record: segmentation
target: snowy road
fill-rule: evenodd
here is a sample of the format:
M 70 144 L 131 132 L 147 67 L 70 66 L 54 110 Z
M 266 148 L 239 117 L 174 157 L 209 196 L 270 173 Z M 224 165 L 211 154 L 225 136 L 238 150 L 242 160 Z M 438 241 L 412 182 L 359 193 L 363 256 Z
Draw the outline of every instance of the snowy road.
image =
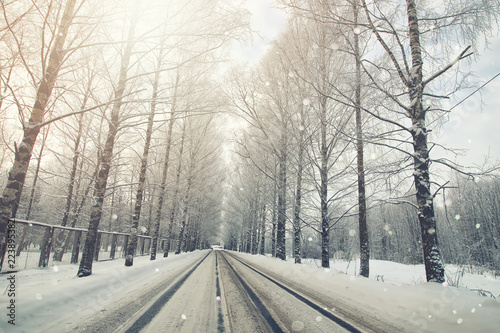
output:
M 49 268 L 16 272 L 16 326 L 8 324 L 5 313 L 0 323 L 0 332 L 237 332 L 454 332 L 492 332 L 498 329 L 500 304 L 496 299 L 480 297 L 469 291 L 432 283 L 416 285 L 396 285 L 345 274 L 338 271 L 305 265 L 298 265 L 268 257 L 225 251 L 196 251 L 151 261 L 146 257 L 136 257 L 132 267 L 125 267 L 122 260 L 94 263 L 93 275 L 83 278 L 76 277 L 77 265 L 53 266 Z M 9 283 L 7 276 L 1 276 L 0 289 L 7 290 Z M 5 292 L 0 297 L 2 308 L 10 299 Z
M 222 251 L 212 251 L 203 255 L 193 266 L 178 275 L 176 279 L 150 286 L 149 290 L 155 292 L 155 296 L 140 309 L 135 306 L 123 304 L 120 308 L 106 312 L 106 316 L 85 327 L 78 327 L 77 331 L 110 332 L 292 332 L 296 331 L 307 332 L 363 332 L 377 331 L 382 332 L 401 331 L 384 323 L 377 327 L 375 318 L 364 318 L 357 309 L 338 311 L 335 307 L 338 302 L 300 286 L 294 285 L 258 268 L 250 266 L 235 255 Z M 134 314 L 124 309 L 137 309 Z

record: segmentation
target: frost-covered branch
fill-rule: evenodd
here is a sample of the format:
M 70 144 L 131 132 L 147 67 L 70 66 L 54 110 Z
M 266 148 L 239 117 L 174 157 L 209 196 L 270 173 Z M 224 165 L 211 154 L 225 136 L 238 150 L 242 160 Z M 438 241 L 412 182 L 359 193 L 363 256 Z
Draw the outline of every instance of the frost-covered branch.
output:
M 461 60 L 462 60 L 472 55 L 474 53 L 467 53 L 471 47 L 472 46 L 468 46 L 454 59 L 447 65 L 443 68 L 429 77 L 428 79 L 422 82 L 422 86 L 424 87 L 429 83 L 446 72 Z

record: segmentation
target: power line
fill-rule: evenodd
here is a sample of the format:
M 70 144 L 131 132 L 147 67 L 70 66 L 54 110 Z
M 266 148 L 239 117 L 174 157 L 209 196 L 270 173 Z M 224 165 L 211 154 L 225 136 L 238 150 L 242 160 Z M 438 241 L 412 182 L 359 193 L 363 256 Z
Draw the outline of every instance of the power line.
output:
M 449 109 L 448 112 L 449 112 L 456 107 L 461 104 L 477 92 L 492 81 L 497 77 L 500 76 L 500 72 L 493 77 L 470 94 L 462 100 Z

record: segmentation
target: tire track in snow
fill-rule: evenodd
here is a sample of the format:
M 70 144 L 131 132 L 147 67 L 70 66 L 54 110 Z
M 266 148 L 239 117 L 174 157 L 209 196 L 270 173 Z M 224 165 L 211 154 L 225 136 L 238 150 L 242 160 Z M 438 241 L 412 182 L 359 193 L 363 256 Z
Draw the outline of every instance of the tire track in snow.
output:
M 221 291 L 219 279 L 219 275 L 218 256 L 216 251 L 215 261 L 215 265 L 216 265 L 215 269 L 216 279 L 216 299 L 218 302 L 218 325 L 217 327 L 218 333 L 223 333 L 225 332 L 224 325 L 224 318 L 222 310 L 221 300 L 222 294 L 221 296 Z
M 163 307 L 170 299 L 175 293 L 184 283 L 188 278 L 201 264 L 210 254 L 210 252 L 206 255 L 174 284 L 162 293 L 156 300 L 153 304 L 143 311 L 139 318 L 132 323 L 127 324 L 123 327 L 118 330 L 119 332 L 134 333 L 139 331 L 149 324 L 154 317 L 160 312 Z
M 224 260 L 226 264 L 230 269 L 233 274 L 237 279 L 240 285 L 246 294 L 250 299 L 253 303 L 255 307 L 260 313 L 271 329 L 273 333 L 281 333 L 285 332 L 275 319 L 271 313 L 261 300 L 255 293 L 251 287 L 245 281 L 240 274 L 238 274 L 234 268 L 225 257 L 222 253 L 221 255 Z
M 323 307 L 288 287 L 282 283 L 274 279 L 237 258 L 231 254 L 227 253 L 231 258 L 237 261 L 249 269 L 271 282 L 297 299 L 309 307 L 313 309 L 343 328 L 350 332 L 357 333 L 361 333 L 362 331 L 343 319 L 337 316 Z M 229 264 L 233 270 L 235 269 Z

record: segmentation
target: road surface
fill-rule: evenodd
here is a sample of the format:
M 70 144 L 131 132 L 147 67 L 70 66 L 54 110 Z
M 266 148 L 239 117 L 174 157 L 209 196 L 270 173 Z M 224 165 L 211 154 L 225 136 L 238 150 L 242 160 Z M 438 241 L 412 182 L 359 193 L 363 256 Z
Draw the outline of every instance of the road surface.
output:
M 333 299 L 329 296 L 321 295 L 303 285 L 295 285 L 263 267 L 257 267 L 244 262 L 237 253 L 216 250 L 207 252 L 200 252 L 200 256 L 164 279 L 158 279 L 132 292 L 117 304 L 103 312 L 94 315 L 91 320 L 72 328 L 73 332 L 233 332 L 401 332 L 402 328 L 380 321 L 372 315 L 364 315 L 362 310 L 353 307 L 339 299 Z

